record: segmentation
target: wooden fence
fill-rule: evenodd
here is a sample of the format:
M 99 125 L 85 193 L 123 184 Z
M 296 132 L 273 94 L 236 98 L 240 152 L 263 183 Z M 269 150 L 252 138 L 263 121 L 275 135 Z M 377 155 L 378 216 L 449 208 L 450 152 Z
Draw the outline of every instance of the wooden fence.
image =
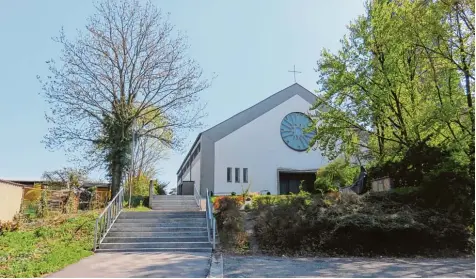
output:
M 54 211 L 67 212 L 74 213 L 79 211 L 77 210 L 87 210 L 100 209 L 105 207 L 109 199 L 110 193 L 107 191 L 95 191 L 91 192 L 86 190 L 74 189 L 54 190 L 50 190 L 39 187 L 25 187 L 24 191 L 22 207 L 22 212 L 28 214 L 35 214 L 40 206 L 45 205 L 49 211 Z

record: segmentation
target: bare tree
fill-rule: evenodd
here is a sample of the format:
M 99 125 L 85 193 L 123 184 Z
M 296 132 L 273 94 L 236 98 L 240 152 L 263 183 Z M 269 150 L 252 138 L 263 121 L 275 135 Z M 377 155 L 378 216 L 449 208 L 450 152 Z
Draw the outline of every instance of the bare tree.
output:
M 46 181 L 49 186 L 64 188 L 79 187 L 84 181 L 88 180 L 88 175 L 86 171 L 81 169 L 67 168 L 51 171 L 45 171 L 41 177 Z
M 140 137 L 153 138 L 170 148 L 180 148 L 184 138 L 185 132 L 200 125 L 200 120 L 203 116 L 203 107 L 199 101 L 199 93 L 210 86 L 209 81 L 202 77 L 202 70 L 196 62 L 185 55 L 188 49 L 185 37 L 180 33 L 175 33 L 174 28 L 158 9 L 149 2 L 143 6 L 137 1 L 120 1 L 106 0 L 96 5 L 96 14 L 90 17 L 84 32 L 78 32 L 78 37 L 72 41 L 67 39 L 63 29 L 55 40 L 62 45 L 62 55 L 58 64 L 52 60 L 48 61 L 51 76 L 39 81 L 43 83 L 42 92 L 52 110 L 45 116 L 52 126 L 45 138 L 47 147 L 52 149 L 60 147 L 72 152 L 82 151 L 90 165 L 98 165 L 105 166 L 111 178 L 113 197 L 118 190 L 130 160 L 131 126 L 136 119 L 145 117 L 149 119 L 139 127 Z M 149 125 L 159 117 L 164 120 L 161 125 Z M 161 136 L 167 131 L 173 134 L 172 138 Z

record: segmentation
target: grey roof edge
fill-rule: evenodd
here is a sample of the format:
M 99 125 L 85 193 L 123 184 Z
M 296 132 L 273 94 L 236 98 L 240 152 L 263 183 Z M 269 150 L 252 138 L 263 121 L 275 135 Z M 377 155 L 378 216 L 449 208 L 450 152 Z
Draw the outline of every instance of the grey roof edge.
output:
M 215 142 L 235 131 L 250 122 L 296 95 L 300 96 L 310 104 L 314 104 L 318 97 L 298 83 L 295 83 L 275 93 L 254 105 L 238 113 L 200 133 L 182 162 L 180 167 L 177 172 L 178 175 L 201 136 L 205 136 L 214 142 Z
M 14 186 L 25 188 L 26 186 L 27 185 L 16 183 L 11 181 L 0 179 L 0 182 Z
M 201 132 L 215 142 L 226 136 L 252 121 L 296 95 L 300 96 L 310 104 L 314 104 L 318 97 L 296 82 L 295 83 L 283 89 L 252 106 L 242 111 L 223 121 L 203 132 Z
M 185 163 L 188 159 L 194 149 L 194 148 L 198 142 L 200 138 L 203 133 L 204 132 L 201 132 L 197 135 L 196 139 L 187 153 L 187 154 L 184 158 L 184 159 L 181 164 L 176 174 L 178 175 L 183 167 Z

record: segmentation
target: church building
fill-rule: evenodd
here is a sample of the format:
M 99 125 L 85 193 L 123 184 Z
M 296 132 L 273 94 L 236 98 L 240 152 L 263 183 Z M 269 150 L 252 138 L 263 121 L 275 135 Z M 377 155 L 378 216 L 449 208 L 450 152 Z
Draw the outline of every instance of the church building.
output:
M 249 187 L 250 192 L 256 192 L 276 194 L 285 194 L 298 192 L 300 183 L 303 179 L 305 188 L 312 187 L 317 170 L 327 164 L 328 160 L 322 156 L 320 150 L 313 150 L 307 151 L 309 143 L 316 131 L 308 133 L 306 129 L 311 122 L 307 114 L 311 106 L 316 100 L 316 95 L 296 83 L 272 95 L 264 100 L 199 134 L 177 172 L 177 195 L 192 195 L 194 187 L 205 197 L 207 189 L 217 195 L 228 195 L 234 192 L 238 194 Z

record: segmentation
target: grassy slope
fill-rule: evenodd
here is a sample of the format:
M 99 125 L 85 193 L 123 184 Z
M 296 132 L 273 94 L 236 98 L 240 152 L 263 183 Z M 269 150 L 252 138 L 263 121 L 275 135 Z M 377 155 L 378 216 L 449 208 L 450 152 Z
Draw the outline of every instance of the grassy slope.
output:
M 5 233 L 0 236 L 0 277 L 37 277 L 60 270 L 68 265 L 76 262 L 83 258 L 93 254 L 92 249 L 95 219 L 98 213 L 92 212 L 70 215 L 61 215 L 44 220 L 38 221 L 34 224 L 27 224 L 18 231 Z

